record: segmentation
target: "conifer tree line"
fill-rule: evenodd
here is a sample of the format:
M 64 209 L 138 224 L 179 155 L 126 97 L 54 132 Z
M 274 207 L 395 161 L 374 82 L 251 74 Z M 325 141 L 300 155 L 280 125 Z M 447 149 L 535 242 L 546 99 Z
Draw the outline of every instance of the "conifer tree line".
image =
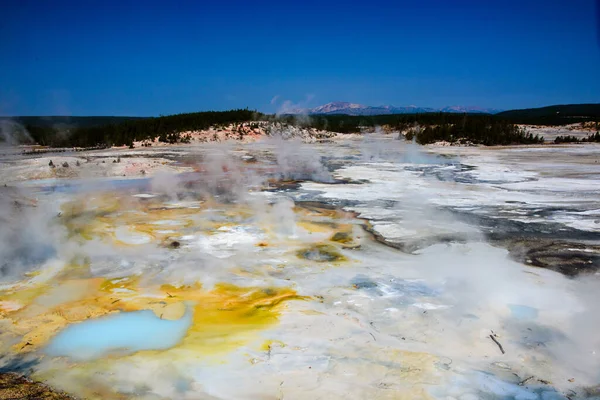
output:
M 297 126 L 341 133 L 354 133 L 369 132 L 379 125 L 388 130 L 404 132 L 408 140 L 414 140 L 418 143 L 425 144 L 441 141 L 492 145 L 533 144 L 542 143 L 544 139 L 537 135 L 533 135 L 501 115 L 445 113 L 438 112 L 432 113 L 381 115 L 369 116 L 327 115 L 296 116 L 292 115 L 279 116 L 260 113 L 246 108 L 227 111 L 214 111 L 189 113 L 147 118 L 105 119 L 111 123 L 101 124 L 102 117 L 95 117 L 98 125 L 58 127 L 50 124 L 36 124 L 28 119 L 25 128 L 31 140 L 41 145 L 53 147 L 83 147 L 132 146 L 134 141 L 158 140 L 169 143 L 180 143 L 189 141 L 190 137 L 183 132 L 203 130 L 213 126 L 217 126 L 254 121 L 275 121 Z M 574 142 L 581 141 L 568 136 L 556 138 L 555 143 Z M 583 141 L 600 141 L 600 135 L 596 133 Z
M 563 143 L 575 143 L 596 142 L 600 142 L 600 131 L 598 131 L 594 134 L 591 134 L 584 138 L 580 139 L 572 135 L 558 136 L 555 138 L 554 143 L 558 144 Z

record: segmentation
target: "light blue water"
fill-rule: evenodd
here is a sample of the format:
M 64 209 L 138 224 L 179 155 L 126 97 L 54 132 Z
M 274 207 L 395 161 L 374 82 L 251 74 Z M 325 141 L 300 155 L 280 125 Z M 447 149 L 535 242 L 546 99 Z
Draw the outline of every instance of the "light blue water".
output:
M 509 304 L 508 306 L 510 310 L 513 317 L 522 320 L 533 320 L 537 318 L 538 314 L 538 310 L 534 308 L 528 306 L 515 304 Z
M 192 320 L 192 308 L 188 306 L 183 317 L 178 320 L 163 320 L 158 317 L 150 310 L 120 313 L 71 325 L 64 329 L 53 338 L 45 351 L 49 356 L 65 356 L 80 360 L 87 360 L 97 358 L 110 353 L 126 354 L 144 350 L 164 350 L 175 346 L 182 340 L 191 324 Z

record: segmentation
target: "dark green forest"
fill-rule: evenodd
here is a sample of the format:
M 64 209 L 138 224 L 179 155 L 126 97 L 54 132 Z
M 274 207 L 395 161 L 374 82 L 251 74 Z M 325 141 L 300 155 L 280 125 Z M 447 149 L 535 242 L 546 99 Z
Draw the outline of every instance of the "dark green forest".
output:
M 503 121 L 479 119 L 480 118 L 465 118 L 464 122 L 453 124 L 448 124 L 428 126 L 415 132 L 409 132 L 406 136 L 407 140 L 415 139 L 418 144 L 427 144 L 439 141 L 479 144 L 490 146 L 495 145 L 530 144 L 540 144 L 544 142 L 544 138 L 537 135 L 533 135 L 515 125 Z
M 134 141 L 152 140 L 157 137 L 162 142 L 175 143 L 185 142 L 190 139 L 180 132 L 206 129 L 213 125 L 236 123 L 257 120 L 272 120 L 308 128 L 313 128 L 342 133 L 357 133 L 369 130 L 377 126 L 385 126 L 389 129 L 403 131 L 418 126 L 422 129 L 409 134 L 409 139 L 415 138 L 418 143 L 424 144 L 442 140 L 453 142 L 460 140 L 484 145 L 540 143 L 543 139 L 529 135 L 514 125 L 490 115 L 482 114 L 425 113 L 371 116 L 319 115 L 308 118 L 299 118 L 295 116 L 279 116 L 267 115 L 246 109 L 221 112 L 205 112 L 182 114 L 161 117 L 130 120 L 98 126 L 77 127 L 65 130 L 52 126 L 42 126 L 26 125 L 27 130 L 35 142 L 41 145 L 56 147 L 92 147 L 132 145 Z
M 326 115 L 312 115 L 307 119 L 299 119 L 294 116 L 283 116 L 279 118 L 288 123 L 308 127 L 342 133 L 357 133 L 362 131 L 366 128 L 372 128 L 378 126 L 388 126 L 395 130 L 403 130 L 416 125 L 439 125 L 463 123 L 464 121 L 473 119 L 477 120 L 494 121 L 494 116 L 487 114 L 469 114 L 447 113 L 435 112 L 437 113 L 401 114 L 392 114 L 368 116 L 355 116 L 334 114 Z
M 305 118 L 290 115 L 278 117 L 245 109 L 220 112 L 205 112 L 181 114 L 151 118 L 125 120 L 105 125 L 72 127 L 27 125 L 25 127 L 34 142 L 44 146 L 57 147 L 102 147 L 127 145 L 132 146 L 134 141 L 152 140 L 157 137 L 162 142 L 175 143 L 185 142 L 190 139 L 181 132 L 206 129 L 211 126 L 260 120 L 271 120 L 308 128 L 313 128 L 342 133 L 359 133 L 380 126 L 399 131 L 409 130 L 408 138 L 422 144 L 443 140 L 454 142 L 459 141 L 490 145 L 523 144 L 540 143 L 544 139 L 531 136 L 514 125 L 506 121 L 487 114 L 425 113 L 370 116 L 318 115 Z
M 265 114 L 247 109 L 190 113 L 145 118 L 133 117 L 13 117 L 10 121 L 19 123 L 11 125 L 16 131 L 12 133 L 22 141 L 53 147 L 78 147 L 82 148 L 133 145 L 134 141 L 152 140 L 156 138 L 163 142 L 176 143 L 189 141 L 189 137 L 181 132 L 206 129 L 212 126 L 253 121 L 277 121 L 298 126 L 342 133 L 357 133 L 370 131 L 377 126 L 382 126 L 389 130 L 408 131 L 407 138 L 425 144 L 438 141 L 461 142 L 488 145 L 531 144 L 543 142 L 543 138 L 532 135 L 518 127 L 517 123 L 541 124 L 548 122 L 573 123 L 578 117 L 586 121 L 600 121 L 600 104 L 581 104 L 579 105 L 554 106 L 535 109 L 507 111 L 494 115 L 489 114 L 431 113 L 379 115 L 373 116 L 326 115 L 312 115 L 308 118 L 289 115 L 278 116 Z M 558 137 L 556 143 L 579 141 L 569 137 Z M 583 141 L 596 141 L 593 136 Z M 9 118 L 0 118 L 0 122 Z
M 360 132 L 366 128 L 372 128 L 376 126 L 385 126 L 397 131 L 409 130 L 406 136 L 407 140 L 415 139 L 418 144 L 427 144 L 439 141 L 458 142 L 488 145 L 530 144 L 544 143 L 543 137 L 534 136 L 513 124 L 488 114 L 424 113 L 420 114 L 404 114 L 368 116 L 327 115 L 315 116 L 299 123 L 301 125 L 343 133 L 353 133 Z M 286 116 L 287 122 L 294 123 L 293 116 Z
M 496 116 L 516 124 L 551 125 L 563 125 L 581 122 L 594 121 L 600 121 L 600 104 L 570 104 L 568 105 L 556 105 L 538 108 L 511 110 L 498 113 Z
M 25 127 L 34 141 L 42 146 L 61 147 L 92 147 L 132 145 L 134 141 L 151 140 L 158 137 L 161 141 L 171 143 L 186 142 L 187 138 L 181 132 L 192 130 L 207 129 L 212 125 L 263 119 L 263 114 L 245 109 L 219 112 L 207 112 L 189 113 L 158 117 L 131 119 L 105 125 L 70 127 L 66 129 L 59 126 L 47 126 L 25 125 Z
M 575 143 L 596 142 L 600 142 L 600 131 L 598 131 L 594 134 L 591 134 L 587 136 L 588 137 L 582 139 L 578 139 L 577 137 L 571 135 L 561 136 L 557 136 L 554 141 L 554 143 L 558 144 L 565 143 Z

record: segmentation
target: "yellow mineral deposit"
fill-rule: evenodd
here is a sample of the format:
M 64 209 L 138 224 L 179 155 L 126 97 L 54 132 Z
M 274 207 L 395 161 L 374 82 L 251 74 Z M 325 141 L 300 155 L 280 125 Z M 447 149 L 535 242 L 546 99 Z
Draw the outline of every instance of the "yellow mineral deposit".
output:
M 134 196 L 124 193 L 96 193 L 91 196 L 77 196 L 62 204 L 58 220 L 67 230 L 69 239 L 82 246 L 102 243 L 116 255 L 138 248 L 176 252 L 207 251 L 213 248 L 189 248 L 190 244 L 203 237 L 208 246 L 219 245 L 236 249 L 227 242 L 253 236 L 249 250 L 263 254 L 266 259 L 250 268 L 234 265 L 227 268 L 227 281 L 211 281 L 206 287 L 201 278 L 192 283 L 166 283 L 153 276 L 135 272 L 111 278 L 94 277 L 92 263 L 86 252 L 75 247 L 70 253 L 71 261 L 54 267 L 52 274 L 43 270 L 31 273 L 23 283 L 8 287 L 0 293 L 0 316 L 10 323 L 9 335 L 14 338 L 11 351 L 22 356 L 42 353 L 67 328 L 120 315 L 131 315 L 148 309 L 160 320 L 178 322 L 190 311 L 192 316 L 191 323 L 175 346 L 167 350 L 148 349 L 126 354 L 116 350 L 80 363 L 76 358 L 46 356 L 45 366 L 33 376 L 63 389 L 91 399 L 110 398 L 126 398 L 113 388 L 110 379 L 97 379 L 128 363 L 143 365 L 178 360 L 184 364 L 190 361 L 219 365 L 231 354 L 260 354 L 259 358 L 245 355 L 246 361 L 253 365 L 281 351 L 303 352 L 303 347 L 288 345 L 283 338 L 264 336 L 270 327 L 276 329 L 288 302 L 307 300 L 324 307 L 324 296 L 309 297 L 298 294 L 293 283 L 270 286 L 241 285 L 234 283 L 238 277 L 250 281 L 268 276 L 288 282 L 289 265 L 308 267 L 313 271 L 324 271 L 331 267 L 351 266 L 346 251 L 360 247 L 359 223 L 355 214 L 309 202 L 291 207 L 291 214 L 284 214 L 287 226 L 283 233 L 277 215 L 277 205 L 263 205 L 257 208 L 244 203 L 222 203 L 213 197 L 194 198 L 179 202 L 168 201 L 158 196 Z M 348 350 L 339 354 L 348 372 L 384 379 L 376 389 L 365 389 L 364 395 L 379 398 L 428 398 L 428 394 L 419 386 L 397 386 L 398 380 L 435 381 L 434 364 L 438 358 L 426 353 L 375 350 L 367 355 Z M 305 305 L 295 309 L 296 315 L 320 321 L 327 317 L 326 309 Z M 355 325 L 355 318 L 343 316 Z M 118 328 L 112 334 L 119 335 Z
M 151 309 L 160 319 L 177 320 L 183 315 L 187 304 L 191 304 L 193 309 L 193 323 L 179 347 L 193 348 L 201 354 L 211 354 L 235 348 L 251 338 L 252 334 L 275 323 L 286 301 L 305 299 L 289 287 L 242 287 L 227 283 L 218 283 L 209 290 L 204 290 L 200 281 L 193 285 L 179 286 L 170 284 L 141 286 L 140 276 L 136 275 L 112 279 L 94 278 L 89 275 L 89 262 L 80 257 L 79 261 L 66 265 L 56 276 L 52 284 L 45 282 L 3 291 L 0 304 L 1 316 L 13 322 L 12 333 L 22 339 L 12 347 L 16 353 L 25 353 L 39 350 L 55 335 L 66 326 L 110 314 Z M 179 237 L 182 227 L 212 235 L 226 226 L 231 227 L 253 215 L 248 207 L 218 204 L 213 199 L 196 208 L 166 208 L 154 199 L 142 200 L 102 194 L 87 198 L 80 198 L 63 204 L 60 218 L 69 231 L 69 235 L 85 242 L 94 239 L 107 240 L 118 246 L 133 246 L 150 243 L 171 243 Z M 336 242 L 351 242 L 350 224 L 333 222 L 349 216 L 336 210 L 313 208 L 296 207 L 298 226 L 310 233 L 320 233 Z M 333 245 L 318 243 L 307 248 L 298 250 L 298 256 L 314 261 L 341 262 L 346 260 Z M 196 217 L 207 210 L 223 217 L 209 221 Z M 260 248 L 271 247 L 268 240 L 256 244 Z M 245 274 L 245 270 L 238 270 L 237 274 Z M 345 240 L 339 240 L 341 234 Z
M 286 301 L 304 299 L 290 288 L 264 288 L 240 287 L 230 284 L 217 284 L 212 291 L 204 291 L 200 284 L 178 287 L 170 285 L 144 289 L 144 295 L 136 285 L 137 279 L 125 279 L 106 281 L 92 279 L 85 281 L 65 282 L 53 291 L 40 295 L 38 299 L 58 301 L 51 296 L 61 289 L 74 288 L 82 295 L 78 298 L 63 299 L 65 303 L 43 306 L 35 301 L 18 314 L 8 316 L 15 321 L 14 334 L 23 335 L 23 341 L 13 346 L 16 353 L 30 352 L 46 345 L 55 334 L 69 325 L 110 314 L 150 309 L 161 319 L 179 320 L 185 311 L 185 303 L 193 306 L 193 323 L 178 346 L 168 355 L 152 351 L 145 351 L 149 360 L 177 355 L 181 358 L 207 359 L 236 349 L 258 339 L 258 333 L 276 323 Z M 85 394 L 86 398 L 118 398 L 109 388 L 91 380 L 92 372 L 108 368 L 111 356 L 80 364 L 71 364 L 69 373 L 79 377 L 72 382 L 64 381 L 64 371 L 49 370 L 36 377 L 55 383 L 59 387 Z M 114 289 L 127 289 L 139 295 L 124 294 Z M 88 382 L 91 386 L 86 387 L 83 382 Z M 221 358 L 214 358 L 216 363 Z
M 14 346 L 15 351 L 26 352 L 36 350 L 45 345 L 49 339 L 61 329 L 70 324 L 112 313 L 150 309 L 160 318 L 175 320 L 182 316 L 185 308 L 184 301 L 193 305 L 194 322 L 182 344 L 184 346 L 203 347 L 203 353 L 224 350 L 231 346 L 242 335 L 275 323 L 285 301 L 302 298 L 289 288 L 263 288 L 239 287 L 229 284 L 217 284 L 212 291 L 203 291 L 200 284 L 183 287 L 164 285 L 158 288 L 141 288 L 137 286 L 138 278 L 104 280 L 97 278 L 63 282 L 53 287 L 42 287 L 3 296 L 3 303 L 11 306 L 3 310 L 4 316 L 14 321 L 14 333 L 23 337 L 22 341 Z

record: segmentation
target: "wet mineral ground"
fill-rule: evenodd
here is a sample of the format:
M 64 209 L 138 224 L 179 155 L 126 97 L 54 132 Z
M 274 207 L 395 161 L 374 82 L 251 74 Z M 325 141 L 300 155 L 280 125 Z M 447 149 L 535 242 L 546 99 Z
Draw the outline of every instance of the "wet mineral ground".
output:
M 373 135 L 309 144 L 291 140 L 269 140 L 248 144 L 212 144 L 35 155 L 6 151 L 0 160 L 0 363 L 3 398 L 61 398 L 60 391 L 78 398 L 195 399 L 348 399 L 559 399 L 600 398 L 600 316 L 596 309 L 600 294 L 600 145 L 501 147 L 422 147 L 395 139 L 396 135 Z

